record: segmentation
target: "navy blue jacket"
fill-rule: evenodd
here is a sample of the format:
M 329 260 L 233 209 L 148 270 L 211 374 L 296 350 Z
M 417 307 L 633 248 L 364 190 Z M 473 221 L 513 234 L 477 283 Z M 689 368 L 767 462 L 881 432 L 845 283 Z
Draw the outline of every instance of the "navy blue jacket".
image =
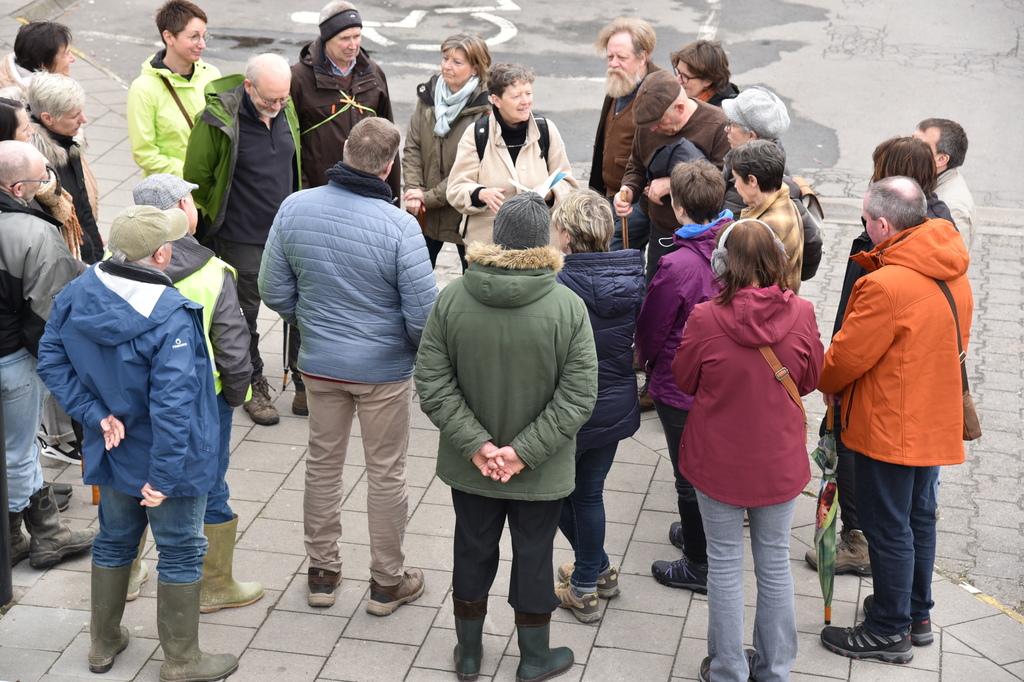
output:
M 637 316 L 642 302 L 644 282 L 644 269 L 639 251 L 631 250 L 613 252 L 570 254 L 564 260 L 563 268 L 557 276 L 558 281 L 580 296 L 587 306 L 595 339 L 599 364 L 597 403 L 590 418 L 577 434 L 577 450 L 583 450 L 605 445 L 630 437 L 639 429 L 640 421 L 636 376 L 633 367 L 633 338 Z
M 216 479 L 219 424 L 213 375 L 202 326 L 201 307 L 176 291 L 167 276 L 152 267 L 104 262 L 91 267 L 58 294 L 39 346 L 38 374 L 66 413 L 82 423 L 84 432 L 83 458 L 85 463 L 84 483 L 94 485 L 110 485 L 122 493 L 139 498 L 145 482 L 167 497 L 191 497 L 209 493 Z M 118 447 L 106 452 L 100 422 L 111 413 L 125 425 L 125 437 Z

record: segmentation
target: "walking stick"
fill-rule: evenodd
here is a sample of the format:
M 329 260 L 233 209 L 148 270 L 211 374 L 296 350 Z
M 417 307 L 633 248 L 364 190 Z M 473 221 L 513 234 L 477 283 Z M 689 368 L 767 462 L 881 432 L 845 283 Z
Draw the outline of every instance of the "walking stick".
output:
M 283 374 L 282 391 L 286 390 L 290 369 L 289 359 L 290 351 L 290 329 L 288 323 L 283 321 Z
M 629 249 L 628 224 L 628 216 L 622 216 L 622 231 L 623 249 Z M 620 198 L 622 201 L 626 201 L 625 192 L 626 188 L 623 187 L 620 191 Z

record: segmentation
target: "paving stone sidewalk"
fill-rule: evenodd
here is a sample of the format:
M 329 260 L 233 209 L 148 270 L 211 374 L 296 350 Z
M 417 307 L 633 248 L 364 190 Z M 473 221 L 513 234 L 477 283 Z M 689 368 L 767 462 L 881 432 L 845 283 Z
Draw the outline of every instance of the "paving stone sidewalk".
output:
M 448 488 L 433 476 L 438 431 L 414 409 L 408 468 L 411 514 L 406 545 L 409 564 L 425 570 L 425 595 L 387 619 L 366 615 L 369 553 L 365 514 L 366 483 L 358 428 L 349 454 L 342 511 L 344 578 L 335 607 L 316 611 L 306 606 L 301 507 L 307 420 L 290 415 L 291 388 L 277 397 L 282 422 L 272 427 L 255 426 L 241 409 L 235 413 L 229 481 L 233 507 L 240 519 L 235 565 L 238 578 L 262 580 L 267 596 L 252 606 L 202 616 L 201 635 L 204 648 L 240 656 L 239 681 L 365 680 L 430 682 L 453 679 L 451 652 L 455 640 L 450 591 L 454 518 Z M 978 597 L 950 578 L 963 578 L 1013 608 L 1024 604 L 1024 472 L 1019 458 L 1024 371 L 1019 340 L 1024 288 L 1021 212 L 982 208 L 971 274 L 977 300 L 969 368 L 986 435 L 968 448 L 968 464 L 943 470 L 938 560 L 934 585 L 936 640 L 932 646 L 915 649 L 915 660 L 906 666 L 853 661 L 828 653 L 819 643 L 822 603 L 816 574 L 802 561 L 813 535 L 813 496 L 799 499 L 791 547 L 800 648 L 792 680 L 1000 681 L 1024 679 L 1024 624 L 993 598 Z M 646 413 L 639 433 L 622 443 L 607 483 L 608 551 L 620 568 L 622 596 L 600 604 L 605 618 L 596 625 L 582 625 L 562 609 L 553 616 L 552 643 L 572 646 L 577 657 L 566 681 L 694 680 L 706 650 L 707 598 L 656 584 L 649 572 L 651 561 L 678 557 L 665 534 L 675 512 L 674 491 L 664 438 L 654 413 Z M 97 678 L 87 670 L 90 557 L 86 555 L 41 573 L 22 563 L 14 572 L 16 604 L 0 618 L 0 681 L 55 682 Z M 126 90 L 101 70 L 80 59 L 73 71 L 88 93 L 88 158 L 100 184 L 102 226 L 127 204 L 140 174 L 131 159 L 123 113 Z M 859 231 L 859 201 L 827 198 L 826 258 L 817 277 L 804 285 L 801 293 L 815 303 L 824 337 L 830 333 L 849 242 Z M 162 655 L 156 633 L 154 580 L 124 612 L 133 641 L 102 680 L 156 680 Z M 511 609 L 505 601 L 511 554 L 507 538 L 485 629 L 485 655 L 481 680 L 514 680 L 517 653 Z M 96 511 L 76 469 L 45 460 L 47 479 L 77 484 L 67 518 L 75 528 L 96 525 Z M 834 625 L 852 625 L 861 617 L 856 607 L 870 591 L 870 580 L 840 575 L 835 584 Z M 281 324 L 265 310 L 260 322 L 271 385 L 280 385 Z M 745 592 L 748 643 L 751 638 L 755 584 L 748 558 Z M 437 274 L 442 284 L 458 274 L 454 253 L 445 254 Z M 8 53 L 17 25 L 0 21 L 0 53 Z M 811 424 L 819 423 L 823 410 L 816 395 L 807 398 Z M 555 562 L 572 558 L 566 542 L 557 539 Z M 155 569 L 155 552 L 150 542 L 145 557 Z

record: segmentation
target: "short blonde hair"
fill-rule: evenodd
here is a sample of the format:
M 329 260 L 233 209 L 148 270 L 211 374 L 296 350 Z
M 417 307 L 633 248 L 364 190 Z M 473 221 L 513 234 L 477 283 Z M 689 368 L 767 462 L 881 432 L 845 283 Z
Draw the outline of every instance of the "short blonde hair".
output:
M 570 247 L 573 253 L 591 253 L 608 251 L 614 228 L 614 220 L 611 208 L 607 199 L 591 189 L 578 189 L 570 192 L 553 212 L 552 222 L 556 229 L 566 232 L 570 235 Z
M 450 36 L 442 42 L 440 49 L 442 55 L 446 55 L 451 51 L 457 49 L 464 52 L 470 66 L 477 69 L 477 75 L 482 81 L 486 80 L 491 63 L 491 56 L 485 40 L 480 35 L 463 33 Z

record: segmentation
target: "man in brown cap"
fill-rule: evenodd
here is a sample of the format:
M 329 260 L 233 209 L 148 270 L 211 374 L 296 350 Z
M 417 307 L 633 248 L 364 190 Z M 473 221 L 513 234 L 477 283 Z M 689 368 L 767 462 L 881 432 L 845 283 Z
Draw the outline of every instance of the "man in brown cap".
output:
M 637 127 L 628 164 L 622 180 L 623 191 L 615 196 L 614 204 L 618 216 L 629 216 L 633 202 L 639 198 L 641 207 L 650 219 L 651 232 L 647 268 L 647 281 L 652 280 L 659 258 L 675 249 L 671 246 L 666 246 L 659 241 L 664 237 L 670 237 L 678 225 L 669 200 L 669 176 L 648 181 L 647 168 L 656 151 L 664 146 L 685 138 L 718 167 L 722 167 L 725 154 L 730 150 L 725 124 L 729 121 L 721 109 L 687 96 L 678 82 L 669 71 L 657 71 L 648 75 L 641 84 L 633 103 L 633 120 Z

